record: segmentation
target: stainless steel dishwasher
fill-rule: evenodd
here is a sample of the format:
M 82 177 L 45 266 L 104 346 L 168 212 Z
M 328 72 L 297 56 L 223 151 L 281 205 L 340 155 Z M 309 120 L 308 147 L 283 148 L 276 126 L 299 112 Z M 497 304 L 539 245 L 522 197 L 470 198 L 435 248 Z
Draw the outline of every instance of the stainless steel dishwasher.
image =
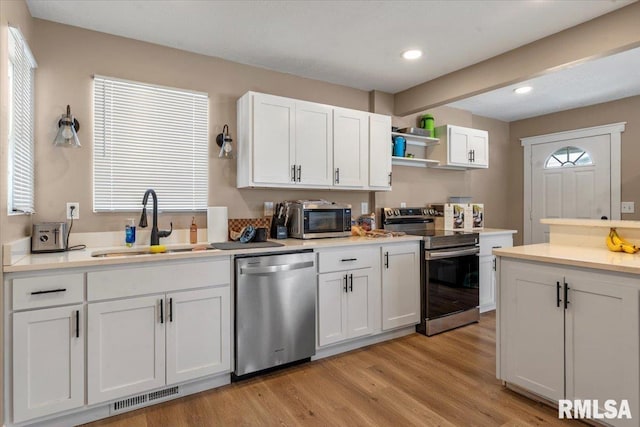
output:
M 236 257 L 235 262 L 236 281 L 235 316 L 236 331 L 235 336 L 235 376 L 238 377 L 277 366 L 309 358 L 315 354 L 316 296 L 316 285 L 315 254 L 310 251 L 251 257 Z

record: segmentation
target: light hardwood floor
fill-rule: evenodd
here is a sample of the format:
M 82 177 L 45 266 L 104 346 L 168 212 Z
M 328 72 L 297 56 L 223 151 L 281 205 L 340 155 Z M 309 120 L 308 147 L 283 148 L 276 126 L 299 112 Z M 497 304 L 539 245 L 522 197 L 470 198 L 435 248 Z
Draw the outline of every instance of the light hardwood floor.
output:
M 93 427 L 104 426 L 114 427 L 245 426 L 493 426 L 549 426 L 570 424 L 557 419 L 557 410 L 534 402 L 505 389 L 495 378 L 495 314 L 482 314 L 481 322 L 429 338 L 416 334 L 284 370 L 89 424 Z

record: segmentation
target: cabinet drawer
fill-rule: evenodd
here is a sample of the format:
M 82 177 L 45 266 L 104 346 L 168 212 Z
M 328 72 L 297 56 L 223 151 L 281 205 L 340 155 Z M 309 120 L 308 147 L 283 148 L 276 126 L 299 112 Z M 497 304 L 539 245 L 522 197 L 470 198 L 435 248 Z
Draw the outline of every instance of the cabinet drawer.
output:
M 229 256 L 211 259 L 163 264 L 156 263 L 143 265 L 138 264 L 127 267 L 109 269 L 87 273 L 87 301 L 93 301 L 107 299 L 127 297 L 155 293 L 159 293 L 203 287 L 230 284 L 231 274 Z
M 508 234 L 494 235 L 484 236 L 480 234 L 479 242 L 479 246 L 480 250 L 479 255 L 492 255 L 493 249 L 497 247 L 507 248 L 513 246 L 513 239 L 512 234 Z
M 368 247 L 329 249 L 318 251 L 318 273 L 349 270 L 372 267 L 379 256 L 379 247 L 373 245 Z
M 48 275 L 34 277 L 20 278 L 16 278 L 12 280 L 12 294 L 13 310 L 31 309 L 57 305 L 69 304 L 82 302 L 84 295 L 83 291 L 84 277 L 83 273 L 76 273 L 72 274 Z

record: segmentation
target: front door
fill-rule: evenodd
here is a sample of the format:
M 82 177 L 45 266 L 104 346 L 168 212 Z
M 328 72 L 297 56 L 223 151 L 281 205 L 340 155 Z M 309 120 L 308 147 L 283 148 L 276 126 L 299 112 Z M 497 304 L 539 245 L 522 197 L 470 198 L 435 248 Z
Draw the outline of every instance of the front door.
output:
M 531 158 L 531 243 L 549 242 L 549 226 L 539 222 L 543 218 L 568 218 L 599 219 L 604 216 L 611 219 L 611 152 L 609 135 L 598 135 L 532 145 Z

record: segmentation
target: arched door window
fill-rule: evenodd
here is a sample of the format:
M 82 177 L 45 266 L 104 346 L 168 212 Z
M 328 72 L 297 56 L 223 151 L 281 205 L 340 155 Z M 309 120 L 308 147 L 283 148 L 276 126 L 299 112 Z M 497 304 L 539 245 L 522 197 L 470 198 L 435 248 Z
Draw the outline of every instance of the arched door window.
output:
M 545 163 L 545 168 L 575 167 L 576 166 L 586 166 L 593 165 L 593 162 L 589 153 L 582 149 L 574 146 L 565 146 L 552 153 L 547 159 Z

